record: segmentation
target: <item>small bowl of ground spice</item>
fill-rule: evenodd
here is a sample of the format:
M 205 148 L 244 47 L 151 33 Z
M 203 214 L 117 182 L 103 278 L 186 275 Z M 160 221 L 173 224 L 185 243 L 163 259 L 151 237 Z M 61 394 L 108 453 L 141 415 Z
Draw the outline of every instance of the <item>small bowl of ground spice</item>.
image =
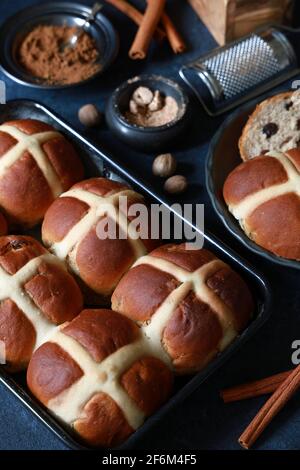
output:
M 189 100 L 185 92 L 176 82 L 165 77 L 154 75 L 142 75 L 128 80 L 115 90 L 111 96 L 107 105 L 106 112 L 106 117 L 107 123 L 111 130 L 122 140 L 131 146 L 146 153 L 149 152 L 165 150 L 178 141 L 181 137 L 189 122 L 190 114 L 190 107 Z
M 28 86 L 47 89 L 52 88 L 64 88 L 85 83 L 104 72 L 114 60 L 118 51 L 118 36 L 111 24 L 103 14 L 98 12 L 94 20 L 81 29 L 91 10 L 88 6 L 67 2 L 51 2 L 32 6 L 18 12 L 3 23 L 0 28 L 0 63 L 4 73 L 17 82 Z M 74 47 L 68 47 L 68 40 L 78 33 L 78 39 Z
M 27 34 L 21 42 L 17 54 L 17 59 L 19 63 L 26 72 L 36 79 L 48 85 L 70 85 L 85 81 L 101 71 L 100 55 L 95 41 L 88 33 L 84 32 L 80 35 L 74 47 L 68 46 L 64 46 L 71 37 L 76 34 L 77 30 L 76 26 L 58 25 L 38 25 Z

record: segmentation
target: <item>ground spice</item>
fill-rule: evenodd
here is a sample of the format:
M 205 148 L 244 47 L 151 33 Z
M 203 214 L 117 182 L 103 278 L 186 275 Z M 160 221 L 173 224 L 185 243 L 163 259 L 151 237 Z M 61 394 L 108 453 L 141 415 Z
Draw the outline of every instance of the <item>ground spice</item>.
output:
M 129 102 L 129 108 L 125 115 L 126 119 L 132 124 L 144 127 L 158 127 L 169 123 L 175 120 L 178 116 L 179 108 L 176 100 L 170 96 L 164 96 L 157 90 L 153 91 L 146 87 L 140 86 L 134 92 Z
M 64 48 L 62 46 L 74 33 L 78 32 L 77 28 L 64 25 L 39 25 L 32 30 L 24 39 L 21 44 L 18 53 L 18 59 L 23 68 L 33 76 L 44 80 L 49 84 L 68 84 L 77 83 L 87 79 L 92 76 L 102 68 L 98 61 L 99 55 L 95 42 L 91 36 L 84 32 L 80 36 L 74 48 L 68 46 Z

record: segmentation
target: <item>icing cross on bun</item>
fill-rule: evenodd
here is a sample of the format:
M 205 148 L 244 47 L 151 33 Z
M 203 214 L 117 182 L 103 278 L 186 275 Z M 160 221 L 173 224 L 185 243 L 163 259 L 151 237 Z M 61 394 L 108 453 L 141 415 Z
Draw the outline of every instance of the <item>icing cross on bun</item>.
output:
M 143 197 L 122 183 L 99 177 L 86 180 L 76 184 L 68 191 L 55 200 L 46 213 L 42 228 L 42 237 L 45 244 L 58 257 L 67 261 L 69 268 L 80 278 L 88 304 L 107 304 L 114 288 L 122 276 L 138 258 L 158 245 L 158 241 L 146 239 L 136 238 L 136 230 L 129 231 L 130 221 L 126 214 L 120 210 L 120 197 L 127 197 L 128 208 L 135 203 L 144 203 Z M 117 216 L 119 230 L 128 236 L 124 238 L 119 237 L 117 232 L 115 238 L 110 237 L 102 239 L 97 234 L 97 225 L 99 221 L 104 223 L 110 219 L 114 221 Z
M 121 280 L 112 296 L 112 308 L 138 323 L 162 359 L 179 374 L 192 373 L 201 369 L 210 362 L 218 352 L 224 350 L 245 327 L 250 319 L 254 308 L 251 294 L 245 282 L 229 266 L 205 249 L 189 250 L 185 244 L 175 245 L 163 245 L 146 256 L 140 258 Z
M 234 169 L 228 176 L 224 184 L 223 195 L 230 211 L 239 222 L 248 237 L 256 243 L 271 252 L 284 258 L 300 260 L 300 149 L 296 148 L 282 153 L 273 151 L 241 164 Z
M 151 345 L 134 322 L 115 312 L 103 309 L 83 310 L 72 322 L 59 328 L 33 355 L 28 368 L 27 381 L 29 389 L 50 411 L 64 423 L 70 426 L 90 445 L 107 447 L 116 445 L 122 442 L 143 423 L 144 419 L 151 414 L 169 398 L 172 389 L 173 375 L 170 369 L 158 358 L 152 355 Z
M 12 224 L 19 225 L 32 226 L 41 221 L 47 209 L 56 197 L 83 177 L 83 168 L 79 158 L 72 144 L 67 141 L 64 136 L 49 125 L 41 121 L 28 119 L 5 122 L 0 128 L 0 206 Z
M 9 235 L 0 238 L 0 340 L 4 342 L 7 368 L 13 371 L 21 370 L 27 366 L 33 351 L 45 341 L 47 336 L 57 325 L 74 318 L 80 311 L 82 307 L 82 294 L 74 279 L 67 271 L 64 263 L 45 249 L 39 242 L 28 236 L 18 236 Z

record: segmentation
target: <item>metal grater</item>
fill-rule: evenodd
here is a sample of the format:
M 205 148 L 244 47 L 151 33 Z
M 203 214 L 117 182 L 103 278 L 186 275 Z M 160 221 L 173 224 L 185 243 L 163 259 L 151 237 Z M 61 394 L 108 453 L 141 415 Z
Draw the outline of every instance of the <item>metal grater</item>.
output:
M 181 68 L 180 73 L 181 78 L 191 87 L 207 111 L 211 115 L 218 115 L 270 89 L 299 72 L 297 56 L 290 38 L 300 35 L 296 31 L 289 28 L 283 28 L 269 27 L 268 29 L 258 30 L 254 33 L 224 47 L 217 48 L 212 52 Z

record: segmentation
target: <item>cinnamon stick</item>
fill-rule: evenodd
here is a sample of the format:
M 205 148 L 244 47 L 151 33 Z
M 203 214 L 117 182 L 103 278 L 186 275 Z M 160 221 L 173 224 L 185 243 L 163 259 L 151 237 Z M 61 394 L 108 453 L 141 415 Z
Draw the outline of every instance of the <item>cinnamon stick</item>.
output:
M 169 16 L 165 13 L 163 13 L 161 18 L 165 31 L 161 27 L 157 26 L 153 36 L 159 41 L 163 40 L 167 36 L 169 42 L 171 47 L 175 54 L 181 53 L 186 50 L 186 45 L 183 39 L 177 30 L 175 26 Z M 139 26 L 141 23 L 143 18 L 143 14 L 133 6 L 125 0 L 106 0 L 106 2 L 110 4 L 116 8 L 124 14 Z
M 139 27 L 141 23 L 143 18 L 143 14 L 133 6 L 130 4 L 125 0 L 106 0 L 106 2 L 110 4 L 127 16 L 129 18 L 135 23 L 136 23 Z M 156 29 L 154 32 L 154 36 L 157 40 L 161 41 L 162 40 L 166 37 L 166 33 L 159 27 L 156 27 Z
M 300 387 L 300 365 L 298 365 L 287 377 L 271 396 L 239 438 L 239 442 L 243 448 L 249 449 L 256 441 L 265 429 L 293 395 L 297 392 Z
M 161 19 L 163 25 L 167 35 L 168 40 L 174 53 L 176 54 L 184 52 L 186 49 L 186 45 L 183 39 L 179 33 L 176 29 L 175 26 L 169 17 L 166 13 L 163 13 Z
M 156 28 L 161 18 L 165 4 L 165 0 L 148 0 L 145 12 L 141 23 L 134 40 L 129 52 L 129 57 L 133 59 L 145 59 L 150 43 L 151 39 Z
M 280 373 L 262 379 L 246 383 L 220 391 L 220 395 L 224 402 L 227 403 L 247 399 L 266 394 L 273 393 L 283 381 L 287 378 L 291 371 L 288 371 Z

